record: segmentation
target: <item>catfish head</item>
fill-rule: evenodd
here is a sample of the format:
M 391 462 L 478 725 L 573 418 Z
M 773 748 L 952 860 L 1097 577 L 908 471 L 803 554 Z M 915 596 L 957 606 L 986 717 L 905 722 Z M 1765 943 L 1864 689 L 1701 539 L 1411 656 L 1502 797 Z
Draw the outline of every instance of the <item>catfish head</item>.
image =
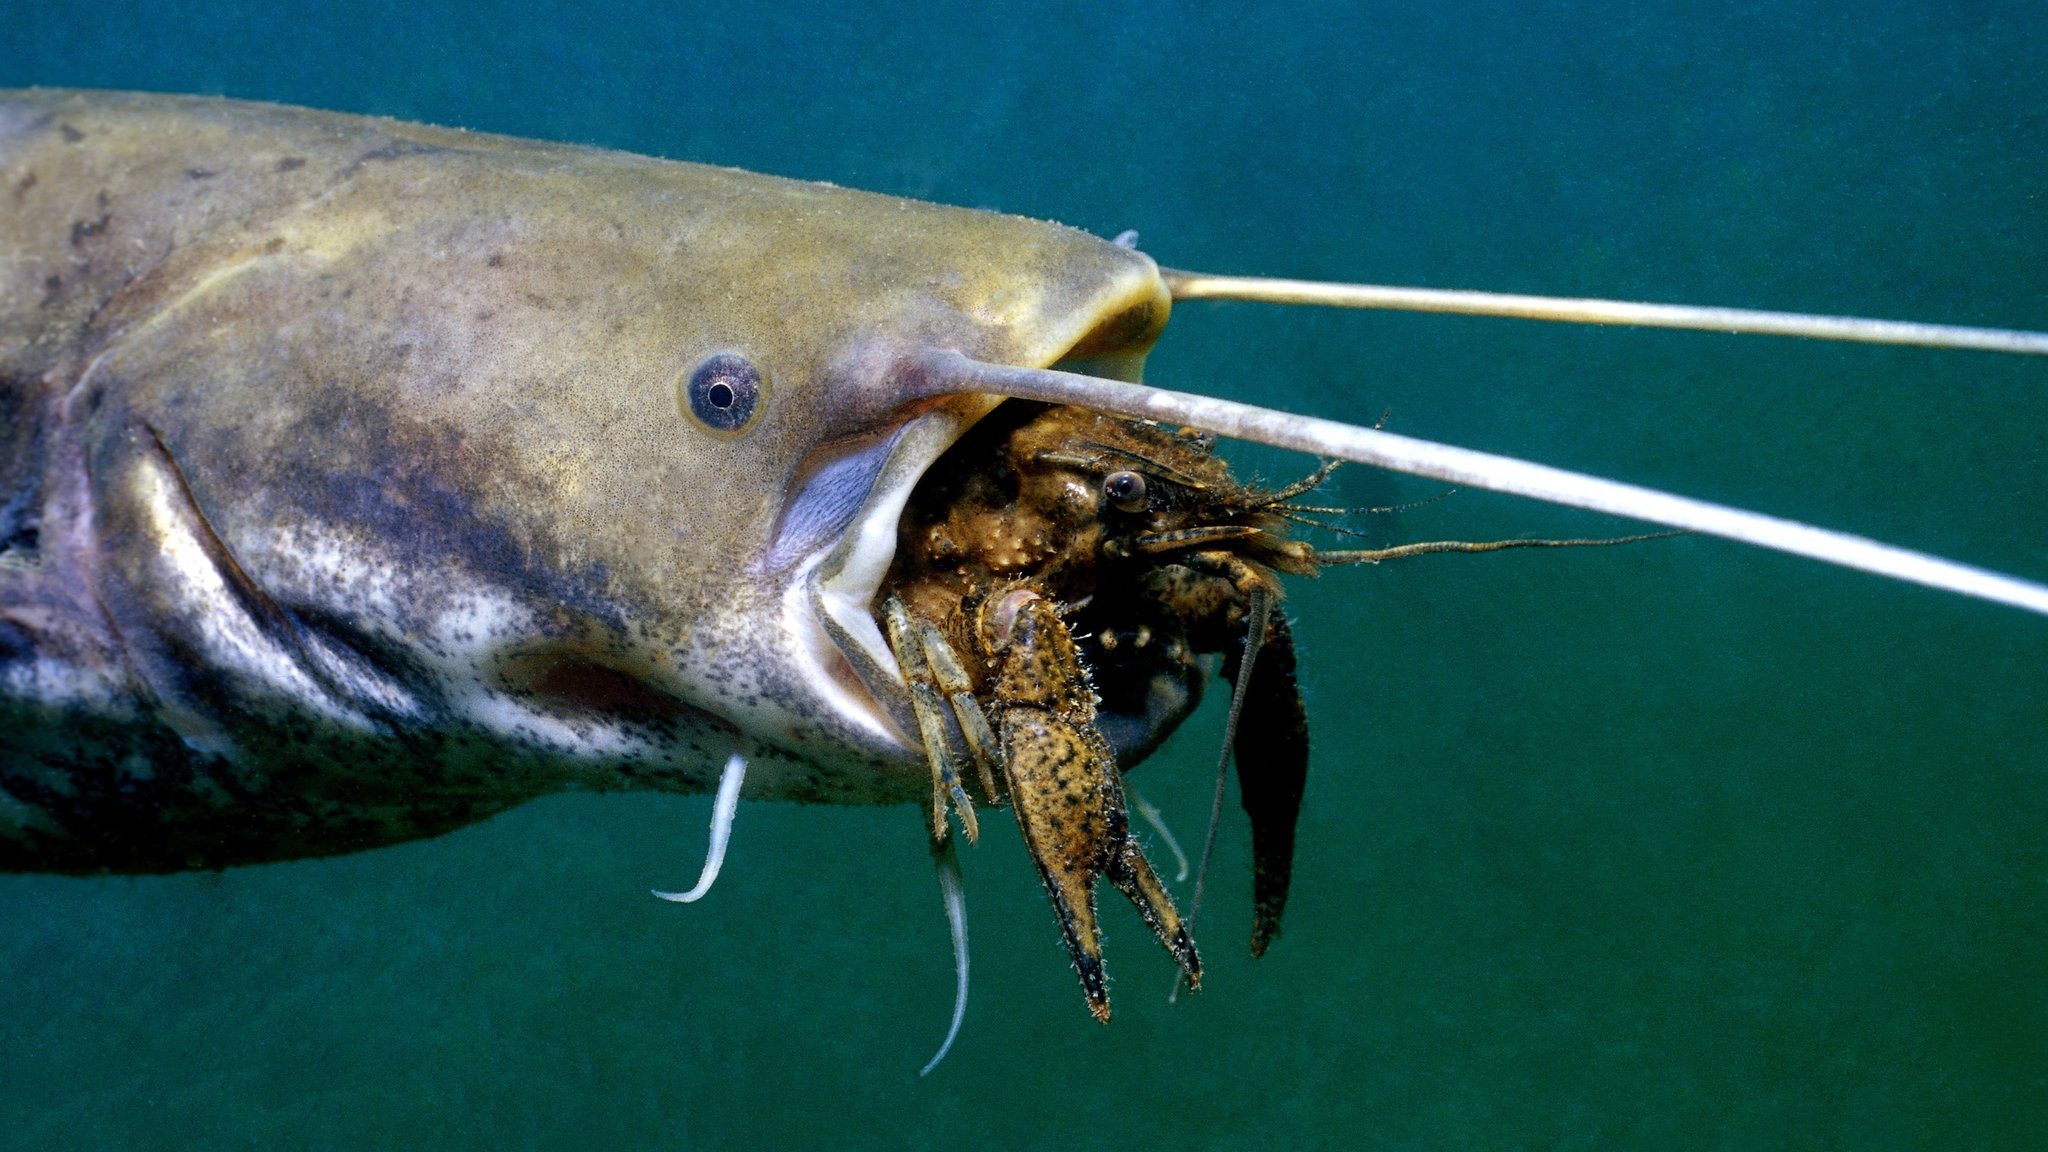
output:
M 915 799 L 925 787 L 901 678 L 875 623 L 873 599 L 895 549 L 895 520 L 921 472 L 1000 398 L 929 394 L 917 358 L 940 349 L 991 362 L 1134 378 L 1168 311 L 1167 291 L 1148 257 L 1059 226 L 718 169 L 286 108 L 195 99 L 33 92 L 0 101 L 0 170 L 16 204 L 0 221 L 0 380 L 15 448 L 4 476 L 12 527 L 0 579 L 0 685 L 8 728 L 0 791 L 0 863 L 36 870 L 161 870 L 333 853 L 435 833 L 561 787 L 706 790 L 735 750 L 752 765 L 746 794 L 849 804 Z

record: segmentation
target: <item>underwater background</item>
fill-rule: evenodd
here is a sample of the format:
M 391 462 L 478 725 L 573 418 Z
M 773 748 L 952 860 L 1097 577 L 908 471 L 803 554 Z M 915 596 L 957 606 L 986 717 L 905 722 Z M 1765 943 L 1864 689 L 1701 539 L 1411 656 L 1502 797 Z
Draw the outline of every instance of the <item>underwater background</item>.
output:
M 999 819 L 966 858 L 975 994 L 953 1055 L 920 1080 L 950 1010 L 954 972 L 917 810 L 746 805 L 718 889 L 688 908 L 647 897 L 696 875 L 709 797 L 561 795 L 440 839 L 331 860 L 155 878 L 0 877 L 0 1147 L 412 1148 L 1119 1147 L 2018 1147 L 2038 1144 L 2048 1112 L 2048 620 L 1701 538 L 1602 550 L 1435 557 L 1297 581 L 1291 593 L 1316 749 L 1284 939 L 1251 962 L 1247 829 L 1232 800 L 1202 921 L 1205 988 L 1168 1006 L 1169 963 L 1121 899 L 1104 900 L 1116 1021 L 1089 1020 L 1014 825 Z M 2048 10 L 2038 2 L 1820 4 L 1166 3 L 787 5 L 206 2 L 136 6 L 0 0 L 0 82 L 224 94 L 601 145 L 1059 220 L 1140 244 L 1170 267 L 2048 327 Z M 1363 422 L 1804 519 L 2048 580 L 2048 366 L 2037 360 L 1719 336 L 1194 303 L 1181 306 L 1147 373 L 1155 383 Z M 1375 542 L 1624 532 L 1620 523 L 1475 492 L 1356 522 Z M 1221 723 L 1213 704 L 1132 778 L 1190 845 L 1200 841 Z M 1363 507 L 1429 498 L 1439 486 L 1345 469 L 1333 499 Z M 1245 468 L 1279 481 L 1312 462 L 1233 448 Z

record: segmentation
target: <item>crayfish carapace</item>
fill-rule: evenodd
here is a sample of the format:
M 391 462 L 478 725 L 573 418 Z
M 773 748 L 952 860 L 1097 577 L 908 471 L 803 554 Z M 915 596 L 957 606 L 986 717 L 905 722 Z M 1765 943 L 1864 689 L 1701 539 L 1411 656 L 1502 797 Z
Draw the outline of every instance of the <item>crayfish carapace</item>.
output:
M 1647 538 L 1422 543 L 1375 550 L 1319 551 L 1288 530 L 1339 510 L 1296 503 L 1330 476 L 1331 463 L 1278 490 L 1241 484 L 1213 452 L 1214 438 L 1081 408 L 1012 401 L 982 421 L 927 472 L 902 516 L 896 557 L 881 591 L 884 632 L 907 682 L 933 778 L 931 833 L 943 846 L 951 812 L 971 841 L 979 833 L 970 786 L 984 802 L 1009 802 L 1040 873 L 1092 1014 L 1110 1016 L 1094 903 L 1094 883 L 1105 876 L 1132 901 L 1193 987 L 1200 984 L 1200 964 L 1189 930 L 1132 834 L 1120 771 L 1157 747 L 1199 703 L 1206 657 L 1221 657 L 1220 677 L 1233 688 L 1227 735 L 1253 837 L 1253 955 L 1262 955 L 1280 929 L 1308 763 L 1307 719 L 1297 682 L 1291 629 L 1278 610 L 1282 575 L 1314 575 L 1319 568 L 1430 553 L 1614 543 Z

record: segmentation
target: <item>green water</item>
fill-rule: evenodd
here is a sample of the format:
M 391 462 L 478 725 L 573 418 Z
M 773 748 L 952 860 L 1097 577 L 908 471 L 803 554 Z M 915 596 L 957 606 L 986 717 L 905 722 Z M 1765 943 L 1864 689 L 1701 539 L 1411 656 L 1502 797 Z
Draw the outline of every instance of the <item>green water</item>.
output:
M 1088 1020 L 1017 834 L 1000 820 L 966 859 L 977 987 L 961 1042 L 932 1078 L 915 1077 L 943 1031 L 953 976 L 917 812 L 749 805 L 713 896 L 687 908 L 648 898 L 695 875 L 709 799 L 562 796 L 439 840 L 329 861 L 138 881 L 0 877 L 0 1136 L 8 1147 L 521 1148 L 1303 1146 L 2035 1147 L 2048 1127 L 2048 622 L 1701 539 L 1616 550 L 1440 558 L 1332 575 L 1293 592 L 1317 749 L 1285 939 L 1250 962 L 1246 829 L 1232 806 L 1204 919 L 1205 991 L 1170 1008 L 1168 963 L 1125 907 L 1106 911 L 1117 1020 Z M 1108 235 L 1133 227 L 1172 266 L 2048 326 L 2048 12 L 2039 5 L 1431 5 L 893 5 L 878 9 L 454 4 L 106 6 L 0 0 L 0 81 L 234 94 L 600 144 L 1063 220 Z M 1492 322 L 1185 305 L 1152 364 L 1154 381 L 1392 427 L 1802 518 L 2048 579 L 2048 366 L 1988 357 Z M 1610 522 L 1465 493 L 1369 524 L 1385 540 L 1613 530 Z M 1133 778 L 1189 840 L 1200 835 L 1218 718 L 1206 714 Z M 1436 488 L 1353 471 L 1336 491 L 1359 505 L 1418 499 Z M 1278 476 L 1304 463 L 1245 451 L 1247 466 Z

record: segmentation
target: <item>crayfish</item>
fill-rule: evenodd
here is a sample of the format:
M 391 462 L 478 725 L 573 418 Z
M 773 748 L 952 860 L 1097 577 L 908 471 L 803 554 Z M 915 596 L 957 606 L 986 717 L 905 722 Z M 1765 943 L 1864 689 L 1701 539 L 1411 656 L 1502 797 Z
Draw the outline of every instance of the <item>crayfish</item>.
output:
M 1092 1013 L 1110 1016 L 1092 890 L 1104 876 L 1133 902 L 1193 987 L 1200 983 L 1200 961 L 1186 926 L 1132 833 L 1119 769 L 1149 753 L 1199 702 L 1205 654 L 1226 654 L 1225 675 L 1236 681 L 1247 646 L 1264 651 L 1240 687 L 1239 778 L 1255 841 L 1256 954 L 1276 935 L 1287 892 L 1295 823 L 1307 770 L 1307 731 L 1286 621 L 1271 609 L 1281 597 L 1280 574 L 1314 574 L 1319 560 L 1311 546 L 1288 538 L 1289 501 L 1313 488 L 1329 470 L 1273 492 L 1238 484 L 1205 437 L 1078 408 L 1011 403 L 987 419 L 929 473 L 906 512 L 883 606 L 887 637 L 911 687 L 919 730 L 933 772 L 932 835 L 943 841 L 951 811 L 971 840 L 978 832 L 970 785 L 986 803 L 1008 800 L 1044 882 Z
M 1335 470 L 1329 462 L 1294 483 L 1270 490 L 1237 482 L 1209 436 L 1079 408 L 1012 401 L 978 424 L 927 473 L 902 516 L 896 557 L 882 590 L 886 639 L 910 687 L 919 736 L 932 770 L 931 834 L 943 846 L 954 817 L 971 842 L 979 833 L 973 798 L 1011 805 L 1048 894 L 1091 1013 L 1106 1022 L 1110 1012 L 1096 917 L 1094 884 L 1105 877 L 1131 900 L 1192 987 L 1200 986 L 1200 962 L 1189 929 L 1132 834 L 1120 772 L 1154 750 L 1198 704 L 1206 669 L 1217 656 L 1233 697 L 1226 733 L 1253 839 L 1253 955 L 1262 955 L 1278 934 L 1290 884 L 1295 834 L 1308 769 L 1308 733 L 1290 626 L 1278 611 L 1283 575 L 1312 576 L 1322 567 L 1436 553 L 1625 543 L 1673 533 L 1590 540 L 1439 541 L 1365 550 L 1319 550 L 1288 535 L 1294 525 L 1330 526 L 1311 517 L 1348 510 L 1298 504 Z

